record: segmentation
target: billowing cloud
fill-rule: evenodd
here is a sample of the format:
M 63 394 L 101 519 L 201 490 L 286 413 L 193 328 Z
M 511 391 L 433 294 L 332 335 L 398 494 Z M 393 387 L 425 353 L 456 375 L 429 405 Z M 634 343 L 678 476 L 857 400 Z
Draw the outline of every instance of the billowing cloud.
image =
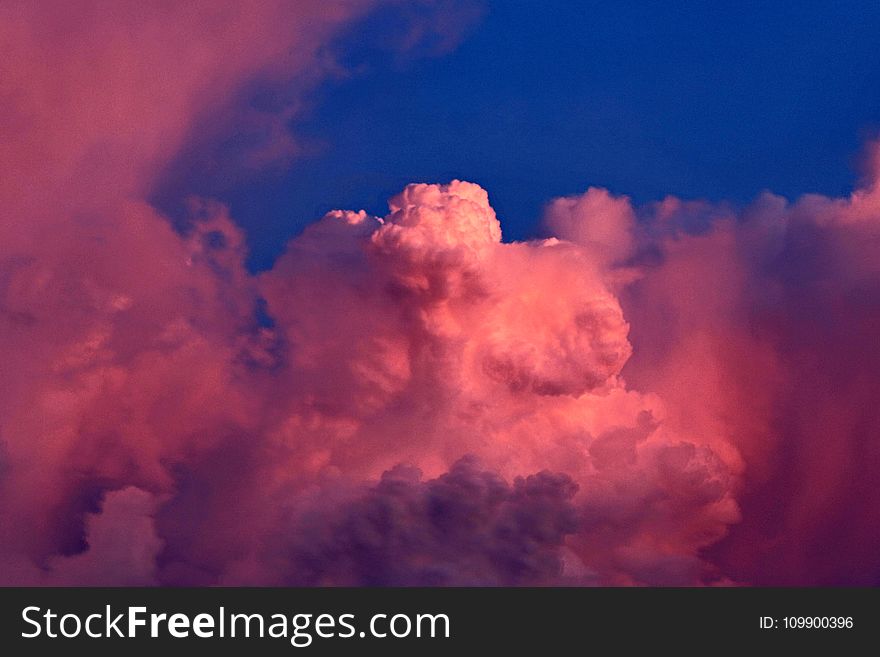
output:
M 157 222 L 159 242 L 113 235 L 128 257 L 100 248 L 90 261 L 74 261 L 83 239 L 69 239 L 71 256 L 50 244 L 43 271 L 31 260 L 9 271 L 10 340 L 25 375 L 4 431 L 8 454 L 6 519 L 20 528 L 7 546 L 65 582 L 78 574 L 90 581 L 90 552 L 114 548 L 100 528 L 117 524 L 116 491 L 133 485 L 155 498 L 154 523 L 141 530 L 160 548 L 151 573 L 159 583 L 271 583 L 283 572 L 285 582 L 381 583 L 384 571 L 388 582 L 583 583 L 689 583 L 714 575 L 698 554 L 737 519 L 730 465 L 707 440 L 668 429 L 662 399 L 628 389 L 620 374 L 631 352 L 622 308 L 590 251 L 557 239 L 506 245 L 484 189 L 455 180 L 448 185 L 412 185 L 392 201 L 385 218 L 334 211 L 294 240 L 274 269 L 255 278 L 244 271 L 242 237 L 220 206 L 194 206 L 195 229 L 180 237 L 141 204 L 105 228 Z M 351 525 L 362 511 L 387 527 Z M 360 532 L 387 535 L 373 546 Z M 62 328 L 52 319 L 70 315 Z
M 877 487 L 878 351 L 872 344 L 880 312 L 878 167 L 849 199 L 807 196 L 793 204 L 766 194 L 744 211 L 671 198 L 642 208 L 600 189 L 550 203 L 545 219 L 546 239 L 506 244 L 486 190 L 467 182 L 410 185 L 391 201 L 386 217 L 336 210 L 308 227 L 269 271 L 254 276 L 244 267 L 245 237 L 220 203 L 192 200 L 190 225 L 179 231 L 145 200 L 181 152 L 252 122 L 246 98 L 251 85 L 288 81 L 324 71 L 322 44 L 371 10 L 367 2 L 332 3 L 94 4 L 76 9 L 10 2 L 3 6 L 0 73 L 2 103 L 0 296 L 0 582 L 35 584 L 575 584 L 868 583 L 880 577 Z
M 865 184 L 845 199 L 809 194 L 792 203 L 767 192 L 739 213 L 728 207 L 673 199 L 635 209 L 622 197 L 598 206 L 574 222 L 559 219 L 559 201 L 551 205 L 547 223 L 562 236 L 592 247 L 596 234 L 619 234 L 622 216 L 638 215 L 631 250 L 617 268 L 634 279 L 620 289 L 619 300 L 631 329 L 633 355 L 622 372 L 632 388 L 656 392 L 667 403 L 667 425 L 677 431 L 700 432 L 726 460 L 743 464 L 735 492 L 742 510 L 742 521 L 733 525 L 727 537 L 704 554 L 735 580 L 760 584 L 873 584 L 880 580 L 878 514 L 880 419 L 872 402 L 880 392 L 875 334 L 880 316 L 880 272 L 877 255 L 880 244 L 879 146 L 869 145 Z M 584 206 L 584 199 L 565 199 L 562 208 Z
M 289 525 L 296 528 L 286 540 L 280 536 L 269 544 L 275 547 L 290 544 L 286 549 L 275 555 L 285 584 L 308 585 L 522 585 L 546 583 L 564 577 L 561 550 L 565 537 L 577 531 L 577 512 L 569 501 L 578 488 L 568 476 L 542 472 L 515 480 L 512 486 L 492 471 L 483 471 L 472 457 L 466 457 L 453 464 L 448 472 L 431 481 L 421 482 L 419 470 L 401 465 L 383 474 L 378 484 L 333 507 L 329 515 L 311 507 Z

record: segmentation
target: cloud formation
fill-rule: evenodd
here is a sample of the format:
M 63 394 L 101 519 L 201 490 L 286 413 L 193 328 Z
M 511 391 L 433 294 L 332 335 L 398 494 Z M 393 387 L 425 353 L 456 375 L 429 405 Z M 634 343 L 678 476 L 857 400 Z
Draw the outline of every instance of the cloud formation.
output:
M 667 424 L 677 431 L 700 432 L 728 462 L 741 462 L 740 478 L 733 489 L 742 509 L 742 521 L 732 526 L 728 536 L 704 554 L 735 580 L 759 584 L 875 584 L 880 577 L 878 517 L 878 416 L 871 400 L 880 392 L 875 334 L 880 316 L 880 281 L 877 257 L 880 235 L 880 145 L 868 145 L 864 183 L 846 199 L 807 195 L 792 203 L 767 192 L 739 213 L 726 206 L 670 198 L 639 208 L 599 190 L 551 204 L 546 219 L 549 230 L 592 249 L 603 240 L 629 277 L 618 297 L 632 329 L 633 356 L 622 373 L 632 387 L 659 393 L 668 408 Z
M 805 197 L 792 204 L 767 193 L 744 210 L 670 198 L 641 208 L 600 189 L 551 202 L 544 218 L 547 239 L 507 244 L 486 191 L 473 183 L 412 184 L 391 200 L 386 217 L 336 210 L 308 227 L 269 271 L 254 276 L 244 267 L 245 237 L 221 204 L 195 199 L 187 229 L 178 230 L 145 200 L 182 150 L 248 121 L 248 86 L 321 72 L 322 44 L 371 10 L 368 2 L 205 4 L 97 4 L 73 15 L 46 4 L 4 4 L 0 89 L 2 104 L 0 291 L 0 582 L 27 584 L 575 584 L 875 583 L 880 576 L 878 415 L 880 353 L 872 343 L 880 322 L 880 148 L 875 147 L 867 182 L 849 198 Z

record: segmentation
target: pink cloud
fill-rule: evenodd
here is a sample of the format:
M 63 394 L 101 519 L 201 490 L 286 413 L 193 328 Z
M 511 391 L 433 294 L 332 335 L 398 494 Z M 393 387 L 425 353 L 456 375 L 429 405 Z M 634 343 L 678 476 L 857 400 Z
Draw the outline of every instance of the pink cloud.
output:
M 221 204 L 194 200 L 192 227 L 182 235 L 144 199 L 182 149 L 240 123 L 248 84 L 322 74 L 321 45 L 371 8 L 355 1 L 185 4 L 5 4 L 1 10 L 2 234 L 0 245 L 0 575 L 4 583 L 312 584 L 451 583 L 524 584 L 868 583 L 878 578 L 877 423 L 878 229 L 877 148 L 867 182 L 848 199 L 807 196 L 792 204 L 768 194 L 738 215 L 727 207 L 670 198 L 642 209 L 599 188 L 548 205 L 547 239 L 506 244 L 486 190 L 467 182 L 410 185 L 392 200 L 386 217 L 336 210 L 305 229 L 270 271 L 254 276 L 244 268 L 245 238 Z
M 622 374 L 634 389 L 655 391 L 666 403 L 668 425 L 676 430 L 699 434 L 741 474 L 733 490 L 742 507 L 742 521 L 732 525 L 728 536 L 707 553 L 710 559 L 736 580 L 762 584 L 871 584 L 880 576 L 880 561 L 876 559 L 877 459 L 877 418 L 871 401 L 877 393 L 875 333 L 880 286 L 876 257 L 880 208 L 877 204 L 876 144 L 870 146 L 866 183 L 846 199 L 808 195 L 792 203 L 766 193 L 737 216 L 728 208 L 670 200 L 638 210 L 641 250 L 626 263 L 637 279 L 620 291 L 620 302 L 631 327 L 632 356 Z M 602 224 L 606 216 L 598 210 L 583 220 Z

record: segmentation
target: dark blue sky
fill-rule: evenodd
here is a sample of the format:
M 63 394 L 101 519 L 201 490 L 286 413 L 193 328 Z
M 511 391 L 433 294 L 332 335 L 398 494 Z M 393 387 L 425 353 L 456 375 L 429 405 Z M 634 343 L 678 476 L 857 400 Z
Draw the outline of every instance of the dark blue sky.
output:
M 373 45 L 394 34 L 370 21 L 340 42 L 347 63 L 361 71 L 350 79 L 328 82 L 318 89 L 308 114 L 293 125 L 294 133 L 314 147 L 287 171 L 235 184 L 200 181 L 196 192 L 214 194 L 231 205 L 233 215 L 247 230 L 254 269 L 268 268 L 289 237 L 331 208 L 361 209 L 383 215 L 387 197 L 412 181 L 443 182 L 455 177 L 476 181 L 488 189 L 508 240 L 531 236 L 545 201 L 599 184 L 643 202 L 669 194 L 746 202 L 766 188 L 791 198 L 805 192 L 846 193 L 855 181 L 860 145 L 880 127 L 880 2 L 528 2 L 494 1 L 456 49 L 444 55 L 401 62 L 400 57 Z

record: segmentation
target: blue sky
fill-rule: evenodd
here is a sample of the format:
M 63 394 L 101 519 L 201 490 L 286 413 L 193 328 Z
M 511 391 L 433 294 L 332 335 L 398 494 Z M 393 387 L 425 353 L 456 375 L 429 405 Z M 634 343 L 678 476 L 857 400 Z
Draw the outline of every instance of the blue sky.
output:
M 197 180 L 197 191 L 222 198 L 248 234 L 253 269 L 268 268 L 289 238 L 331 208 L 361 209 L 383 215 L 387 197 L 412 181 L 443 182 L 456 177 L 480 183 L 488 190 L 508 240 L 533 236 L 543 204 L 553 197 L 581 192 L 593 184 L 644 202 L 672 194 L 744 203 L 766 188 L 791 198 L 805 192 L 846 193 L 856 181 L 861 144 L 880 127 L 880 2 L 668 2 L 488 2 L 485 12 L 454 50 L 443 55 L 402 59 L 381 45 L 394 37 L 394 26 L 368 21 L 338 43 L 344 62 L 359 72 L 349 77 L 324 83 L 312 95 L 309 110 L 290 127 L 309 148 L 287 170 L 242 181 Z

